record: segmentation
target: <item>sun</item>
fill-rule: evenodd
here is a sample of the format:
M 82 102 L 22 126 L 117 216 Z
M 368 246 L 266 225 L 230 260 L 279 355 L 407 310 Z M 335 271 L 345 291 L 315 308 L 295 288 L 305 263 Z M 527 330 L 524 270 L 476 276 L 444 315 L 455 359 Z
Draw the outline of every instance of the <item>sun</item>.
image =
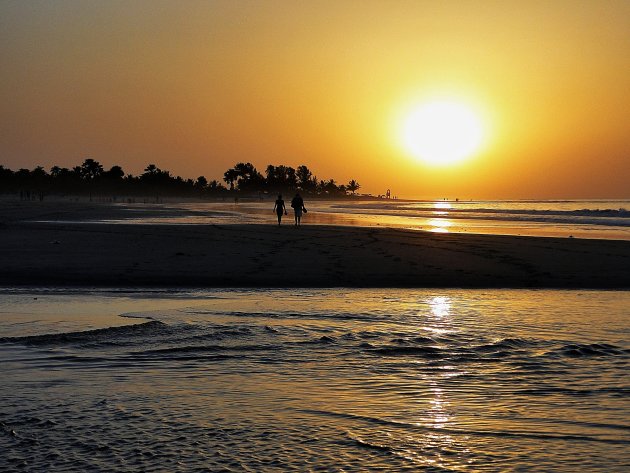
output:
M 403 143 L 408 152 L 425 163 L 432 165 L 449 165 L 460 162 L 474 155 L 481 147 L 483 140 L 483 129 L 482 122 L 472 109 L 462 103 L 451 101 L 434 101 L 424 103 L 413 109 L 405 119 L 402 132 Z

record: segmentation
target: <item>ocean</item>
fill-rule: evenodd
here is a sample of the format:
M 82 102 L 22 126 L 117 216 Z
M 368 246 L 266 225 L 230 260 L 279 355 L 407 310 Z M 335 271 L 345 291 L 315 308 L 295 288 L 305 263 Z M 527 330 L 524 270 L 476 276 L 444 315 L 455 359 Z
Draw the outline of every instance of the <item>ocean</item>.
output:
M 429 201 L 395 200 L 310 200 L 306 197 L 306 206 L 309 211 L 303 218 L 303 224 L 382 226 L 446 233 L 450 232 L 586 238 L 630 240 L 630 200 L 547 200 L 507 201 L 459 201 L 451 200 Z M 165 203 L 155 204 L 141 202 L 120 204 L 127 214 L 126 218 L 105 222 L 136 223 L 193 224 L 274 223 L 273 203 L 269 197 L 233 200 L 227 199 L 223 202 Z M 292 221 L 291 208 L 285 220 Z
M 630 472 L 630 293 L 626 291 L 329 289 L 269 290 L 90 290 L 1 288 L 0 294 L 0 471 L 75 472 L 239 471 Z

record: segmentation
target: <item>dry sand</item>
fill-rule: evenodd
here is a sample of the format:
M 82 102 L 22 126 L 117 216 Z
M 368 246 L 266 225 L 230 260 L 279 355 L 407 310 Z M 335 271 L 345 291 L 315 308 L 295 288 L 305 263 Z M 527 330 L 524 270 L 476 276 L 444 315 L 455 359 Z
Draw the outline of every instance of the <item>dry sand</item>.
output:
M 120 206 L 73 203 L 4 203 L 0 204 L 0 285 L 143 287 L 150 286 L 173 287 L 451 287 L 630 288 L 630 241 L 619 241 L 431 233 L 396 229 L 305 225 L 297 229 L 289 222 L 279 228 L 271 223 L 267 225 L 152 225 L 80 223 L 85 218 L 113 219 L 122 217 Z M 32 223 L 41 219 L 78 222 Z

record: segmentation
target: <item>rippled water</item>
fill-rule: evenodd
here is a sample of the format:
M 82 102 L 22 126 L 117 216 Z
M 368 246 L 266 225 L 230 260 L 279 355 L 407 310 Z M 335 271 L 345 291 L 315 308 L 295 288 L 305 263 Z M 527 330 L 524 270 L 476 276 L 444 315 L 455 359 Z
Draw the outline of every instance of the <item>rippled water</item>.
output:
M 367 471 L 630 471 L 630 446 L 630 293 L 609 291 L 334 290 L 154 292 L 150 293 L 94 292 L 18 292 L 0 291 L 0 471 Z M 113 326 L 111 315 L 127 311 L 126 318 Z M 84 314 L 99 314 L 98 324 Z

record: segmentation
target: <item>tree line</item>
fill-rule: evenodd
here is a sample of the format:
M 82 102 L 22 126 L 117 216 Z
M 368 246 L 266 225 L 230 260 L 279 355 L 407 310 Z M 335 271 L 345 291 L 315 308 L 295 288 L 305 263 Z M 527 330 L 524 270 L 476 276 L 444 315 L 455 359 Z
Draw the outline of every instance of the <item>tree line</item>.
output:
M 264 176 L 250 163 L 238 163 L 223 174 L 223 183 L 216 180 L 208 181 L 203 175 L 194 180 L 172 175 L 169 171 L 160 169 L 154 164 L 149 164 L 141 175 L 126 174 L 121 166 L 115 165 L 107 170 L 96 160 L 88 158 L 80 165 L 70 168 L 54 166 L 47 172 L 41 165 L 31 170 L 21 169 L 14 171 L 0 164 L 0 193 L 20 193 L 22 198 L 33 199 L 41 199 L 48 194 L 85 194 L 186 196 L 212 196 L 290 192 L 298 190 L 311 195 L 327 197 L 338 197 L 353 194 L 362 186 L 353 178 L 346 184 L 338 184 L 334 179 L 320 180 L 303 164 L 295 168 L 283 165 L 267 165 Z

